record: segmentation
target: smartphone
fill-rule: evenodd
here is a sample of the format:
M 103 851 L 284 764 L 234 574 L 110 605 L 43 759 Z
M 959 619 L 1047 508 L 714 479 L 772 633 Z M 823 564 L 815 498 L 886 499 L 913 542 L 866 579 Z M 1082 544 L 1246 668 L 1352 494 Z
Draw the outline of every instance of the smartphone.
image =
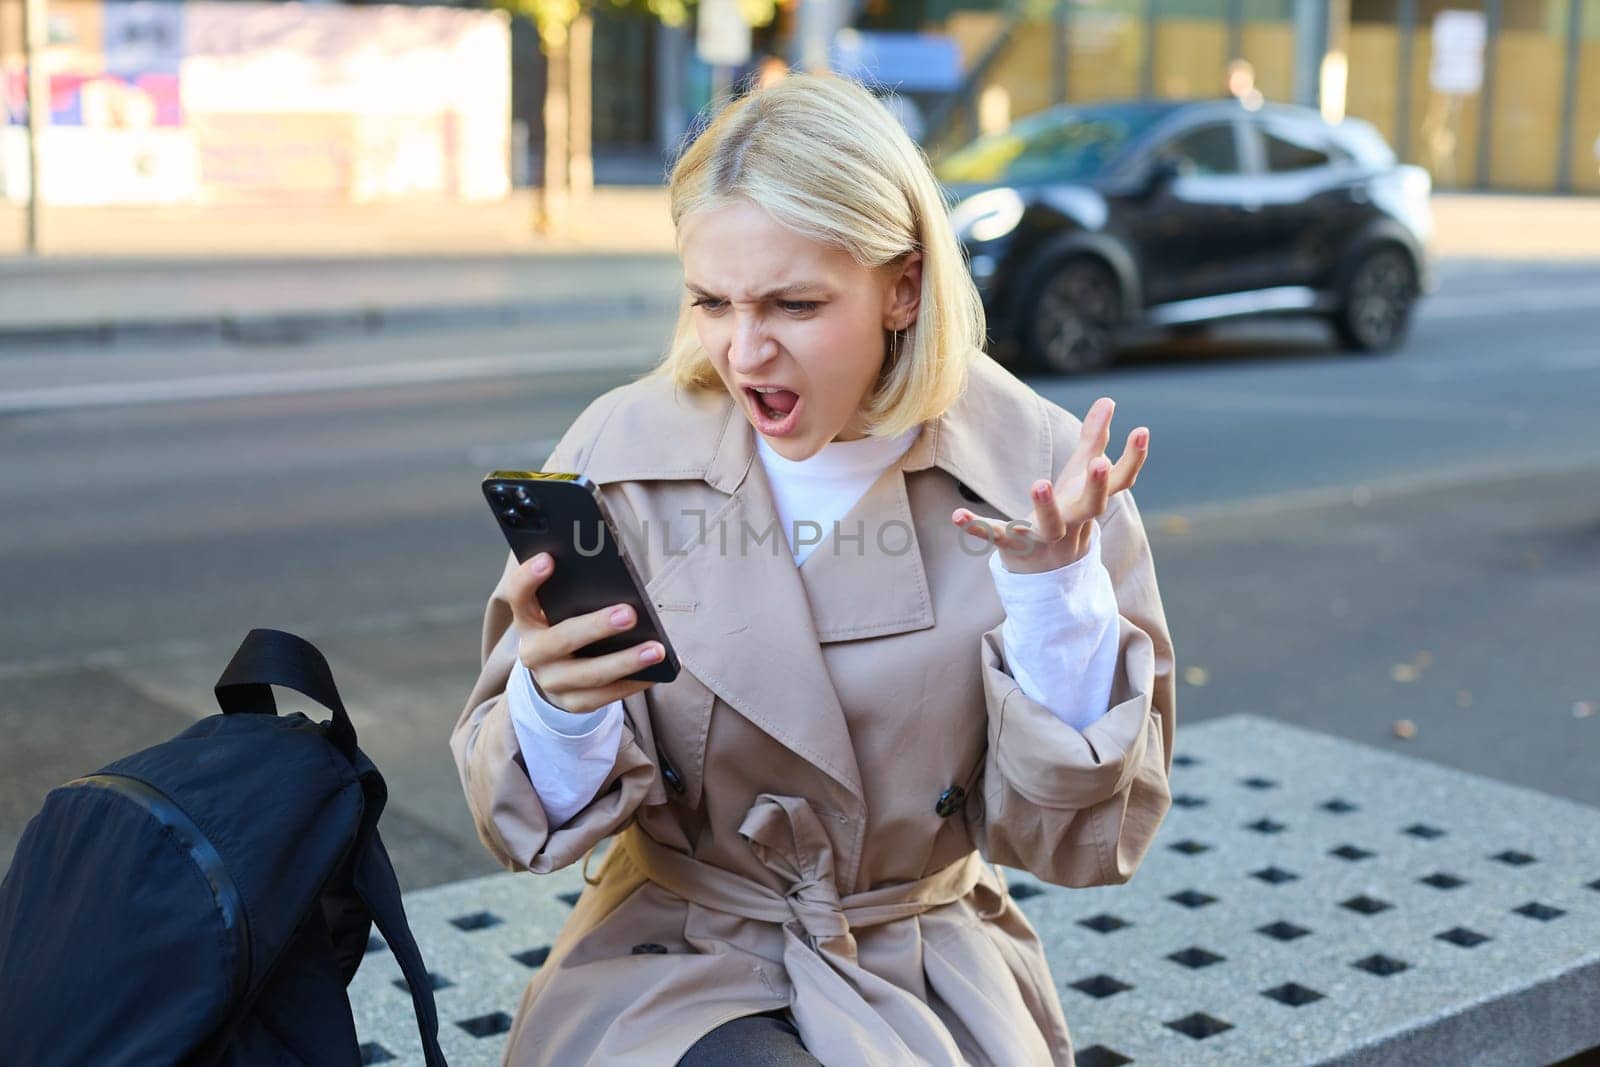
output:
M 596 484 L 577 474 L 498 470 L 483 478 L 483 492 L 516 559 L 521 563 L 544 551 L 554 558 L 554 571 L 537 592 L 539 604 L 551 624 L 623 603 L 633 606 L 637 622 L 633 628 L 585 646 L 574 654 L 586 658 L 619 651 L 653 639 L 665 650 L 663 659 L 627 677 L 635 681 L 672 682 L 681 666 L 632 562 L 628 558 Z

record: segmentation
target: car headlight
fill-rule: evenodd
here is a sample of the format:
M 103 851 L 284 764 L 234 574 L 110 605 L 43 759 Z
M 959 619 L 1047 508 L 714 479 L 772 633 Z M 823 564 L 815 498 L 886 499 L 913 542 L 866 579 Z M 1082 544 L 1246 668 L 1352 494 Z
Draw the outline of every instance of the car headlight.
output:
M 966 242 L 987 242 L 1003 237 L 1015 229 L 1023 214 L 1025 206 L 1021 198 L 1014 190 L 1002 188 L 982 192 L 960 202 L 951 210 L 950 221 L 957 237 Z

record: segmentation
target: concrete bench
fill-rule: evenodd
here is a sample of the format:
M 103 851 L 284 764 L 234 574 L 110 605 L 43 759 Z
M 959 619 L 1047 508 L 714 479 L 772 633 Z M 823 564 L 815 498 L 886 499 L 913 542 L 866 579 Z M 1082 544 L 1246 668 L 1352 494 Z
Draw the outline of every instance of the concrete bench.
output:
M 1237 715 L 1182 728 L 1173 779 L 1174 806 L 1141 869 L 1128 885 L 1065 890 L 1007 871 L 1013 894 L 1042 934 L 1082 1067 L 1128 1064 L 1444 1064 L 1545 1065 L 1600 1044 L 1600 810 L 1253 716 Z M 442 1046 L 453 1065 L 497 1064 L 524 984 L 543 960 L 582 884 L 576 869 L 551 876 L 497 875 L 409 894 L 408 917 L 435 978 Z M 368 1063 L 421 1064 L 409 1000 L 393 959 L 377 940 L 351 988 Z

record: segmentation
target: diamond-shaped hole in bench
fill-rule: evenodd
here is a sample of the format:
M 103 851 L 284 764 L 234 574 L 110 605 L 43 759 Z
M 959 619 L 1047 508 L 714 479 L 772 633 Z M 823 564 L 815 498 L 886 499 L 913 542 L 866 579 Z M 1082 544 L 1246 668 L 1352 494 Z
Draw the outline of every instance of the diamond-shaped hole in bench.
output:
M 1257 776 L 1252 776 L 1246 778 L 1240 779 L 1240 784 L 1248 788 L 1258 790 L 1263 790 L 1277 787 L 1278 783 L 1274 780 L 1268 778 Z
M 1436 889 L 1445 890 L 1455 889 L 1468 883 L 1465 880 L 1448 872 L 1439 871 L 1417 880 L 1421 883 Z
M 1296 880 L 1300 877 L 1296 874 L 1273 865 L 1250 873 L 1251 876 L 1269 884 L 1274 885 Z
M 1362 894 L 1340 902 L 1341 906 L 1364 915 L 1372 915 L 1390 909 L 1393 905 L 1383 900 L 1371 897 L 1366 894 Z
M 1341 798 L 1335 797 L 1317 806 L 1330 813 L 1339 814 L 1346 814 L 1359 810 L 1358 806 Z
M 1531 901 L 1521 906 L 1513 909 L 1512 911 L 1530 918 L 1542 921 L 1548 921 L 1566 914 L 1565 910 L 1551 906 L 1546 905 L 1536 901 Z
M 1291 981 L 1270 989 L 1262 991 L 1262 995 L 1289 1006 L 1298 1007 L 1324 998 L 1324 994 L 1310 988 Z
M 1435 935 L 1437 938 L 1464 948 L 1471 948 L 1491 939 L 1486 935 L 1482 934 L 1468 928 L 1458 926 Z
M 1432 840 L 1446 835 L 1446 831 L 1423 823 L 1416 823 L 1404 828 L 1402 832 L 1408 835 L 1425 840 Z
M 456 1025 L 476 1038 L 490 1037 L 507 1032 L 511 1028 L 512 1018 L 501 1010 L 492 1013 L 464 1020 L 457 1021 Z
M 530 968 L 536 968 L 542 966 L 547 960 L 551 950 L 550 946 L 546 945 L 529 949 L 512 955 L 512 959 Z
M 1375 853 L 1351 844 L 1345 844 L 1335 849 L 1331 849 L 1328 854 L 1345 860 L 1353 862 L 1372 857 Z
M 429 971 L 427 977 L 430 989 L 436 992 L 444 989 L 451 988 L 454 984 L 451 980 L 437 973 Z M 409 992 L 409 986 L 404 978 L 393 980 L 392 985 L 403 992 Z
M 1133 988 L 1133 986 L 1106 974 L 1097 974 L 1090 977 L 1071 983 L 1071 987 L 1098 999 L 1102 999 Z
M 1309 934 L 1311 930 L 1284 920 L 1279 920 L 1270 924 L 1256 928 L 1258 932 L 1266 936 L 1282 941 L 1290 941 Z
M 1174 962 L 1191 969 L 1199 969 L 1223 961 L 1227 958 L 1198 946 L 1191 946 L 1180 951 L 1169 954 L 1166 958 Z
M 1194 1039 L 1203 1039 L 1233 1028 L 1231 1024 L 1202 1012 L 1196 1012 L 1182 1018 L 1165 1022 L 1166 1026 Z
M 448 921 L 459 930 L 467 932 L 490 928 L 501 924 L 503 920 L 489 911 L 480 911 L 469 914 L 452 918 Z
M 1078 924 L 1102 934 L 1107 934 L 1131 925 L 1128 921 L 1109 913 L 1101 913 L 1089 918 L 1078 920 Z
M 1600 878 L 1584 884 L 1589 888 L 1600 892 Z
M 378 1042 L 368 1042 L 359 1046 L 360 1064 L 364 1067 L 391 1062 L 397 1058 Z
M 1208 802 L 1205 798 L 1186 793 L 1177 795 L 1172 798 L 1172 804 L 1186 809 L 1195 808 L 1206 805 Z
M 571 907 L 575 907 L 581 895 L 581 891 L 571 891 L 557 894 L 557 899 Z
M 1187 889 L 1178 893 L 1169 895 L 1167 899 L 1189 908 L 1198 908 L 1216 901 L 1217 897 L 1192 889 Z
M 1261 834 L 1276 834 L 1286 829 L 1286 825 L 1268 817 L 1264 817 L 1246 825 L 1246 828 Z
M 1124 1055 L 1106 1046 L 1097 1044 L 1080 1050 L 1075 1050 L 1075 1061 L 1079 1067 L 1120 1067 L 1134 1062 L 1132 1058 Z
M 1008 886 L 1009 895 L 1015 900 L 1024 900 L 1041 895 L 1044 891 L 1041 887 L 1029 882 L 1022 881 Z
M 1185 839 L 1168 846 L 1173 850 L 1188 855 L 1193 855 L 1209 851 L 1212 846 L 1192 839 Z
M 1489 857 L 1510 866 L 1521 867 L 1536 862 L 1536 857 L 1530 854 L 1516 850 L 1509 849 Z
M 1199 764 L 1201 761 L 1195 757 L 1185 754 L 1181 754 L 1173 756 L 1173 763 L 1176 765 L 1186 767 Z
M 369 954 L 383 950 L 388 947 L 382 938 L 375 934 L 370 934 L 363 954 Z
M 1376 953 L 1351 964 L 1355 967 L 1381 977 L 1387 977 L 1408 969 L 1409 965 L 1404 961 L 1380 953 Z

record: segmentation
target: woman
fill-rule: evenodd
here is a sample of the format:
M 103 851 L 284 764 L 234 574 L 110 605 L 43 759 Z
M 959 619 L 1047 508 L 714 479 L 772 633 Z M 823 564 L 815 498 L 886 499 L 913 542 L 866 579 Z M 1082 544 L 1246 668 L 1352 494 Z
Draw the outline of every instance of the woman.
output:
M 673 683 L 651 687 L 624 679 L 661 652 L 652 641 L 602 658 L 573 652 L 635 622 L 626 607 L 549 626 L 537 607 L 549 557 L 508 564 L 486 610 L 482 672 L 451 738 L 481 838 L 505 866 L 542 873 L 572 864 L 610 835 L 619 835 L 524 998 L 506 1052 L 509 1063 L 1068 1064 L 1070 1039 L 1041 946 L 992 864 L 1006 864 L 1068 887 L 1125 882 L 1166 814 L 1174 722 L 1173 654 L 1132 485 L 1148 449 L 1148 430 L 1134 429 L 1115 465 L 1106 457 L 1112 401 L 1101 399 L 1081 423 L 1004 372 L 982 353 L 983 315 L 926 161 L 881 103 L 846 81 L 798 75 L 729 105 L 675 166 L 669 190 L 688 292 L 670 352 L 657 372 L 595 400 L 559 443 L 546 469 L 581 472 L 600 486 L 685 669 Z

